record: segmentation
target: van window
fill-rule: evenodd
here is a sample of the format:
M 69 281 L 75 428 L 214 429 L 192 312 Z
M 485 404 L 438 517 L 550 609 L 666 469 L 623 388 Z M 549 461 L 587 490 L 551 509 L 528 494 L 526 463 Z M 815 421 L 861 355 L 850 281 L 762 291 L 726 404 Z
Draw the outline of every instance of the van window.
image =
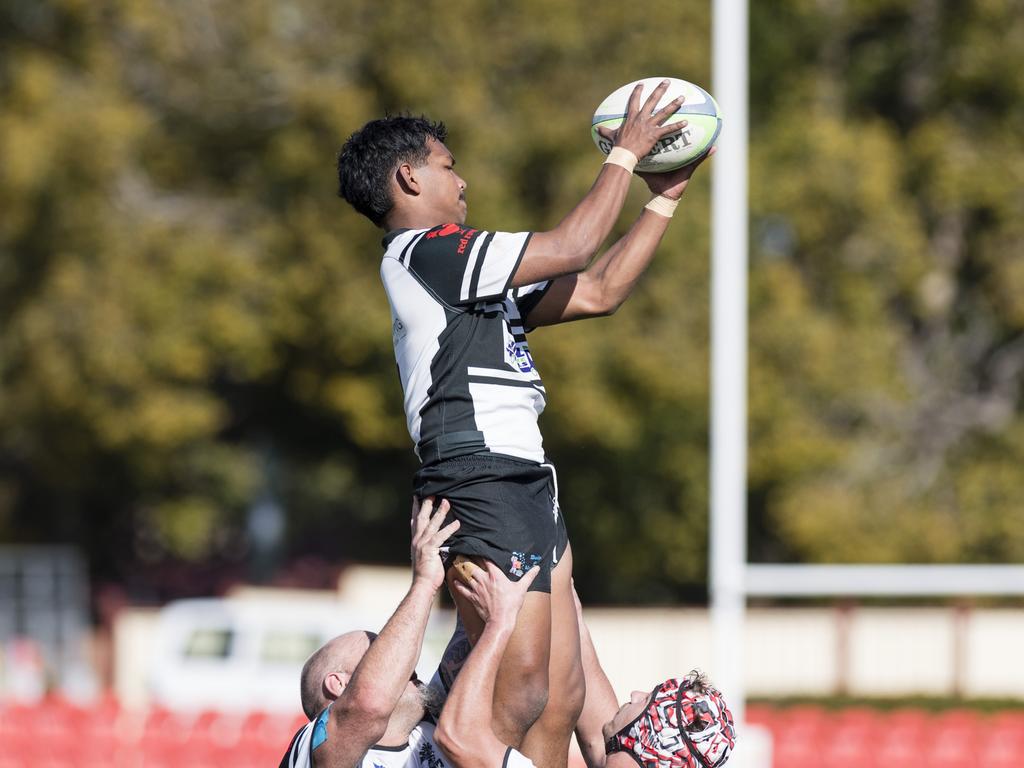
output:
M 320 633 L 282 630 L 270 630 L 264 635 L 260 653 L 261 660 L 270 663 L 284 663 L 289 664 L 302 663 L 324 643 L 325 639 Z
M 230 629 L 222 628 L 201 628 L 193 631 L 189 636 L 184 649 L 185 658 L 202 659 L 223 659 L 230 656 L 234 633 Z

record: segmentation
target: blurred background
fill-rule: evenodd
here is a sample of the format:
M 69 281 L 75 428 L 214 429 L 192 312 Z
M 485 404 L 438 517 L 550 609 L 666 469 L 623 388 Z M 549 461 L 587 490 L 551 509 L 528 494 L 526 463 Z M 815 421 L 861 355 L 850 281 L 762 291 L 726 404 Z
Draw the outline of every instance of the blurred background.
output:
M 642 6 L 591 0 L 235 0 L 0 0 L 0 763 L 128 765 L 274 764 L 287 745 L 298 710 L 297 666 L 325 635 L 385 618 L 407 585 L 409 493 L 416 462 L 406 430 L 379 267 L 381 234 L 335 196 L 335 152 L 369 118 L 406 111 L 446 121 L 475 226 L 515 231 L 552 227 L 588 189 L 602 159 L 588 136 L 592 110 L 614 88 L 642 76 L 676 75 L 711 89 L 710 2 L 650 0 Z M 1024 78 L 1024 3 L 1014 0 L 792 0 L 750 4 L 749 560 L 756 563 L 1020 563 L 1024 558 Z M 575 580 L 620 694 L 707 659 L 710 173 L 700 169 L 644 283 L 614 318 L 537 331 L 530 342 L 550 395 L 542 424 L 575 551 Z M 1020 598 L 945 601 L 755 601 L 748 624 L 750 718 L 788 737 L 774 748 L 775 765 L 874 765 L 881 722 L 901 724 L 902 765 L 976 765 L 978 731 L 1001 734 L 987 764 L 1024 766 L 1024 615 Z M 424 659 L 443 647 L 451 616 L 442 604 Z M 38 738 L 25 730 L 43 711 L 61 713 Z M 636 184 L 626 211 L 638 211 L 648 195 Z M 643 633 L 621 634 L 627 616 Z

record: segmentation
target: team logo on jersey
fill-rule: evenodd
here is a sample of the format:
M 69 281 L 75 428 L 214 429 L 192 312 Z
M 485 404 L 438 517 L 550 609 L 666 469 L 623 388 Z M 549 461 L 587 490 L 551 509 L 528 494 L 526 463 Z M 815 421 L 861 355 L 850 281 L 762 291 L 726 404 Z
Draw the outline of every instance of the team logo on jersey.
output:
M 460 237 L 456 252 L 459 255 L 463 255 L 472 239 L 477 234 L 478 230 L 473 228 L 463 228 L 454 223 L 447 223 L 429 232 L 425 235 L 425 239 L 431 239 L 442 238 L 454 235 L 459 235 Z
M 507 363 L 517 370 L 523 373 L 528 373 L 534 370 L 534 364 L 526 341 L 518 342 L 511 338 L 506 344 L 505 351 L 505 358 Z
M 404 338 L 407 333 L 407 329 L 400 319 L 396 318 L 393 323 L 393 341 L 398 341 Z
M 540 564 L 542 560 L 540 555 L 517 552 L 512 552 L 510 560 L 511 566 L 508 572 L 517 577 L 522 577 L 526 571 Z
M 440 237 L 446 237 L 457 233 L 461 234 L 465 230 L 455 223 L 448 223 L 437 229 L 431 231 L 426 234 L 426 239 L 434 239 Z
M 424 741 L 419 750 L 418 755 L 421 766 L 428 768 L 445 768 L 445 764 L 443 760 L 435 754 L 432 746 L 429 742 Z

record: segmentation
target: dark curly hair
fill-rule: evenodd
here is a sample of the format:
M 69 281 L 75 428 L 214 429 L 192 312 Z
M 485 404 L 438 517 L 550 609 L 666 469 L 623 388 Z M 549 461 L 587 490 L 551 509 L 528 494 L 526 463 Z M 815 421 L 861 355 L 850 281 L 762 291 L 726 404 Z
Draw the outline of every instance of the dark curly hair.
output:
M 442 143 L 448 136 L 444 123 L 431 121 L 422 116 L 398 115 L 370 121 L 347 139 L 337 156 L 338 194 L 378 227 L 383 225 L 384 219 L 393 206 L 390 191 L 389 177 L 400 163 L 408 162 L 419 168 L 425 163 L 429 154 L 427 142 L 431 137 Z

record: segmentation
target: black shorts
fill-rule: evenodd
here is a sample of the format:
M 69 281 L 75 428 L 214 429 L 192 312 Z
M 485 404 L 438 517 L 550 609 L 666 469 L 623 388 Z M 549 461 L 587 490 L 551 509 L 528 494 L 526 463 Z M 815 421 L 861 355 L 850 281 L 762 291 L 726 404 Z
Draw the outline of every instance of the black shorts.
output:
M 557 486 L 553 467 L 491 454 L 471 454 L 444 460 L 420 469 L 414 477 L 414 493 L 421 498 L 432 496 L 439 500 L 446 499 L 452 504 L 449 516 L 460 520 L 460 528 L 448 542 L 448 555 L 480 556 L 495 563 L 511 580 L 517 580 L 536 563 L 542 568 L 530 587 L 530 591 L 551 592 L 551 570 L 565 551 L 568 543 L 567 532 L 557 503 Z

